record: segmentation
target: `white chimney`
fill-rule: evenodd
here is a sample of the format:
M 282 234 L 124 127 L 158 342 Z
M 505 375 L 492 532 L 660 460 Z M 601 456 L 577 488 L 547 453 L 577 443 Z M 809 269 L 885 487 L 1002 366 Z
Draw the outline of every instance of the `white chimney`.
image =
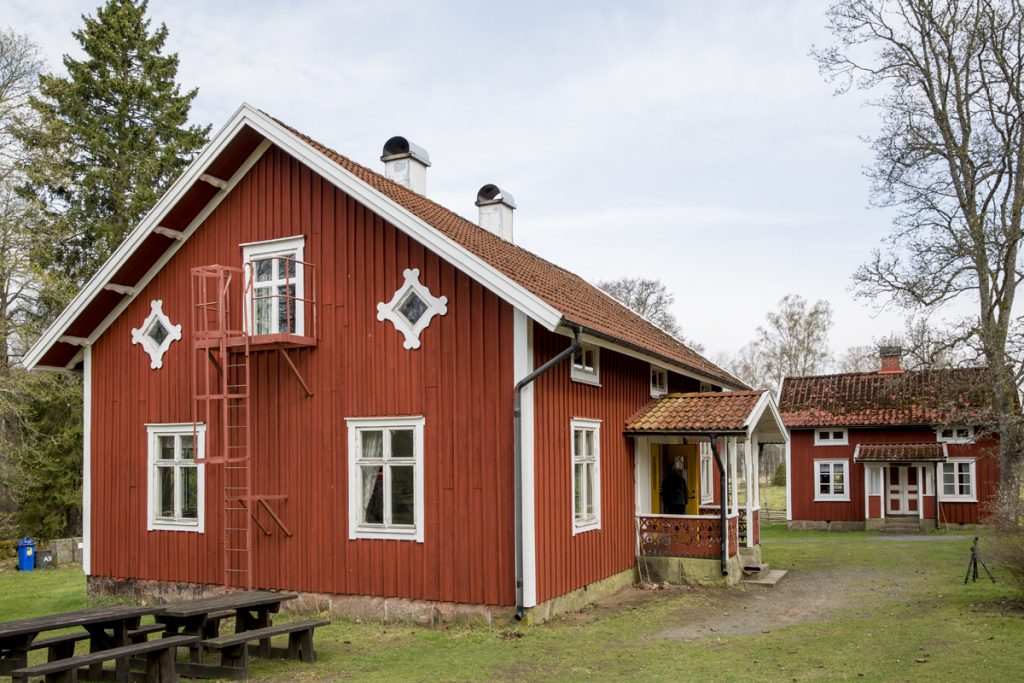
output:
M 507 241 L 513 242 L 513 212 L 516 206 L 513 196 L 508 192 L 493 184 L 487 184 L 479 189 L 476 204 L 479 208 L 479 226 L 501 237 Z
M 381 159 L 385 165 L 385 177 L 421 195 L 426 195 L 426 169 L 431 165 L 427 151 L 421 147 L 410 142 L 405 138 L 398 135 L 389 139 L 384 145 Z

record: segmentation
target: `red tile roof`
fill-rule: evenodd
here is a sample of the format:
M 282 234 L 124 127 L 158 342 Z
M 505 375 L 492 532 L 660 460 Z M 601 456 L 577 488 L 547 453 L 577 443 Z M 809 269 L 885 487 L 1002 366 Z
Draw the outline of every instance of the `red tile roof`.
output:
M 749 391 L 682 393 L 672 394 L 653 400 L 628 419 L 625 428 L 626 433 L 741 431 L 745 430 L 747 422 L 764 391 Z
M 855 373 L 805 377 L 788 377 L 784 380 L 779 406 L 787 427 L 940 425 L 954 422 L 983 423 L 992 415 L 990 394 L 987 389 L 987 368 L 962 368 L 898 373 L 900 374 Z
M 861 444 L 856 447 L 854 458 L 855 462 L 907 462 L 946 461 L 946 454 L 943 443 L 914 443 L 912 444 Z
M 560 312 L 567 323 L 580 325 L 589 332 L 685 367 L 703 375 L 723 381 L 727 386 L 747 388 L 743 382 L 578 276 L 518 246 L 503 239 L 431 200 L 410 190 L 355 162 L 283 123 L 279 123 L 322 154 L 448 237 Z

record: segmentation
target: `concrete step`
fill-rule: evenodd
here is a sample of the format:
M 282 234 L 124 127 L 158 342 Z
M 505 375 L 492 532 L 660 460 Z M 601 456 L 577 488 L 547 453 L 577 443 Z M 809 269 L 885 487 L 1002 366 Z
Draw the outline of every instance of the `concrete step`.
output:
M 741 578 L 740 583 L 745 586 L 755 586 L 761 588 L 772 588 L 787 575 L 787 571 L 778 569 L 766 569 L 758 574 L 756 577 L 746 577 Z
M 743 563 L 742 569 L 744 576 L 755 576 L 767 572 L 769 569 L 769 565 L 764 563 Z

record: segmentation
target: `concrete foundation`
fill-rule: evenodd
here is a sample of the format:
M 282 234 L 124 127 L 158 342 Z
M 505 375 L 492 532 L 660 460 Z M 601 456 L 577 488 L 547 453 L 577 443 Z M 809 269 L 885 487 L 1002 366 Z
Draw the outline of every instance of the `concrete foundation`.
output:
M 742 575 L 742 563 L 751 561 L 745 557 L 742 562 L 739 556 L 730 557 L 728 563 L 728 575 L 722 576 L 720 559 L 664 557 L 641 557 L 636 558 L 645 578 L 649 575 L 652 582 L 666 582 L 676 585 L 737 585 Z
M 553 598 L 525 611 L 522 621 L 529 624 L 539 624 L 559 615 L 579 610 L 594 602 L 610 596 L 625 587 L 633 585 L 637 582 L 637 573 L 635 568 L 631 568 L 563 595 Z
M 865 521 L 828 521 L 806 520 L 792 520 L 787 523 L 788 528 L 792 530 L 836 531 L 861 531 L 865 530 Z

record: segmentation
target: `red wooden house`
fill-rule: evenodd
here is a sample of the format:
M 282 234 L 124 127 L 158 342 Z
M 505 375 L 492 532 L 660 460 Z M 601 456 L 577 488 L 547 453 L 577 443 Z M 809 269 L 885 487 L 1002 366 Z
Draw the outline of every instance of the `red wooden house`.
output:
M 779 405 L 791 437 L 786 454 L 787 482 L 787 519 L 793 528 L 914 530 L 952 523 L 977 523 L 983 520 L 987 504 L 994 496 L 998 482 L 998 441 L 986 428 L 990 414 L 983 394 L 987 381 L 983 367 L 905 372 L 901 369 L 901 349 L 883 347 L 880 372 L 785 378 Z
M 369 170 L 244 104 L 46 332 L 26 357 L 29 367 L 82 371 L 85 383 L 84 564 L 92 591 L 202 591 L 216 586 L 278 588 L 323 595 L 337 608 L 438 615 L 460 610 L 546 614 L 634 579 L 640 515 L 658 514 L 657 477 L 676 460 L 687 470 L 695 506 L 671 529 L 647 529 L 642 536 L 651 552 L 693 556 L 735 577 L 740 544 L 756 554 L 757 486 L 741 486 L 757 469 L 757 444 L 785 438 L 771 398 L 745 389 L 740 381 L 582 280 L 512 243 L 513 198 L 490 184 L 478 192 L 479 226 L 424 197 L 428 155 L 401 137 L 384 145 L 384 174 Z M 656 423 L 642 423 L 644 406 L 653 411 L 670 402 L 691 408 Z M 727 409 L 702 395 L 740 389 Z

